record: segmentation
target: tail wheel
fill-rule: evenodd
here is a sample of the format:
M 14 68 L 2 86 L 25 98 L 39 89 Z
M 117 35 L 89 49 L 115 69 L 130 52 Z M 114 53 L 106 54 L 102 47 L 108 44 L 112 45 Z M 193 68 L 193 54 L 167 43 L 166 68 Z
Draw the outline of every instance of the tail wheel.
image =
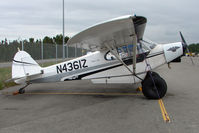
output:
M 152 73 L 150 77 L 149 72 L 147 75 L 145 79 L 142 83 L 142 91 L 145 97 L 147 97 L 149 99 L 159 99 L 165 96 L 165 95 L 167 91 L 167 85 L 164 79 L 160 77 L 157 73 L 153 72 Z
M 25 92 L 24 88 L 20 88 L 22 89 L 19 89 L 19 94 L 24 94 Z

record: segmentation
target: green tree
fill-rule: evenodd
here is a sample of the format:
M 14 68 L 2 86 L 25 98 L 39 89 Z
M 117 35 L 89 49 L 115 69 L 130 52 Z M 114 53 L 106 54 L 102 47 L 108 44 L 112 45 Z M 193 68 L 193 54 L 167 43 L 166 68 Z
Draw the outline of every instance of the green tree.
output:
M 53 43 L 53 39 L 47 36 L 45 36 L 43 40 L 43 43 L 48 43 L 52 44 Z
M 36 42 L 36 44 L 40 44 L 41 42 L 41 40 L 37 39 Z
M 28 40 L 24 39 L 23 42 L 23 44 L 29 44 Z M 22 41 L 20 41 L 20 44 L 22 44 Z
M 69 39 L 69 37 L 67 36 L 65 36 L 65 42 L 66 44 Z
M 61 34 L 59 34 L 54 37 L 53 38 L 57 45 L 58 44 L 63 44 L 63 35 Z M 69 38 L 70 37 L 65 36 L 64 40 L 65 38 L 65 43 L 67 43 L 67 42 Z
M 199 53 L 199 43 L 195 44 L 190 44 L 188 47 L 190 51 L 191 52 L 195 53 Z
M 5 45 L 8 45 L 7 38 L 5 38 L 5 42 L 4 40 Z
M 29 42 L 32 43 L 34 43 L 34 38 L 29 38 Z
M 19 44 L 18 40 L 14 40 L 10 43 L 15 45 Z
M 53 38 L 57 45 L 58 44 L 62 44 L 62 38 L 63 38 L 61 34 L 57 35 L 54 37 Z

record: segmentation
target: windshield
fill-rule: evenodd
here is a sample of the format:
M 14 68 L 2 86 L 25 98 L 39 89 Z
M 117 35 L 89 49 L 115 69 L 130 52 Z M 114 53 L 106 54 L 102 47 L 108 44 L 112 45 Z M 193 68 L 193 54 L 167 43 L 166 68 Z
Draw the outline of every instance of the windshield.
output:
M 155 48 L 157 44 L 151 41 L 147 40 L 143 40 L 139 41 L 142 43 L 142 46 L 150 50 Z

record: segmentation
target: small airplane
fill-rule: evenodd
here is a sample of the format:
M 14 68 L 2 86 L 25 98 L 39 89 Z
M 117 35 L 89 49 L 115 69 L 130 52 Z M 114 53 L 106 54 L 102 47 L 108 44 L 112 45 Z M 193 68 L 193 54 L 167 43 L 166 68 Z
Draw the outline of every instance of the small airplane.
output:
M 40 67 L 37 62 L 33 60 L 31 56 L 27 52 L 19 50 L 15 55 L 12 64 L 12 80 L 18 84 L 26 84 L 25 86 L 19 89 L 18 93 L 21 94 L 25 93 L 25 89 L 29 84 L 38 83 L 55 82 L 75 80 L 90 80 L 94 83 L 102 84 L 123 83 L 133 84 L 138 83 L 142 83 L 142 91 L 145 97 L 151 99 L 159 99 L 165 96 L 167 89 L 167 85 L 164 79 L 160 75 L 152 71 L 158 67 L 171 62 L 181 62 L 181 56 L 184 55 L 187 48 L 187 44 L 184 39 L 180 31 L 182 42 L 171 43 L 167 44 L 155 44 L 143 39 L 147 19 L 144 16 L 128 15 L 120 17 L 116 18 L 97 24 L 78 33 L 68 40 L 67 45 L 72 46 L 77 46 L 90 51 L 89 54 L 67 61 L 46 67 Z

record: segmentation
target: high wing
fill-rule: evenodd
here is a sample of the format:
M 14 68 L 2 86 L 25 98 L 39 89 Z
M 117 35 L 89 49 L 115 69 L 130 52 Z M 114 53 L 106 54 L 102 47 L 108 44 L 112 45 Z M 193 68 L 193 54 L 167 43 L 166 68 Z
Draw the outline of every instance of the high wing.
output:
M 92 51 L 106 50 L 108 45 L 115 47 L 119 47 L 124 45 L 135 44 L 141 39 L 143 38 L 143 36 L 147 20 L 145 17 L 140 16 L 126 15 L 128 16 L 124 16 L 100 23 L 93 26 L 77 34 L 71 38 L 69 40 L 67 44 L 73 46 L 80 46 L 85 49 Z

